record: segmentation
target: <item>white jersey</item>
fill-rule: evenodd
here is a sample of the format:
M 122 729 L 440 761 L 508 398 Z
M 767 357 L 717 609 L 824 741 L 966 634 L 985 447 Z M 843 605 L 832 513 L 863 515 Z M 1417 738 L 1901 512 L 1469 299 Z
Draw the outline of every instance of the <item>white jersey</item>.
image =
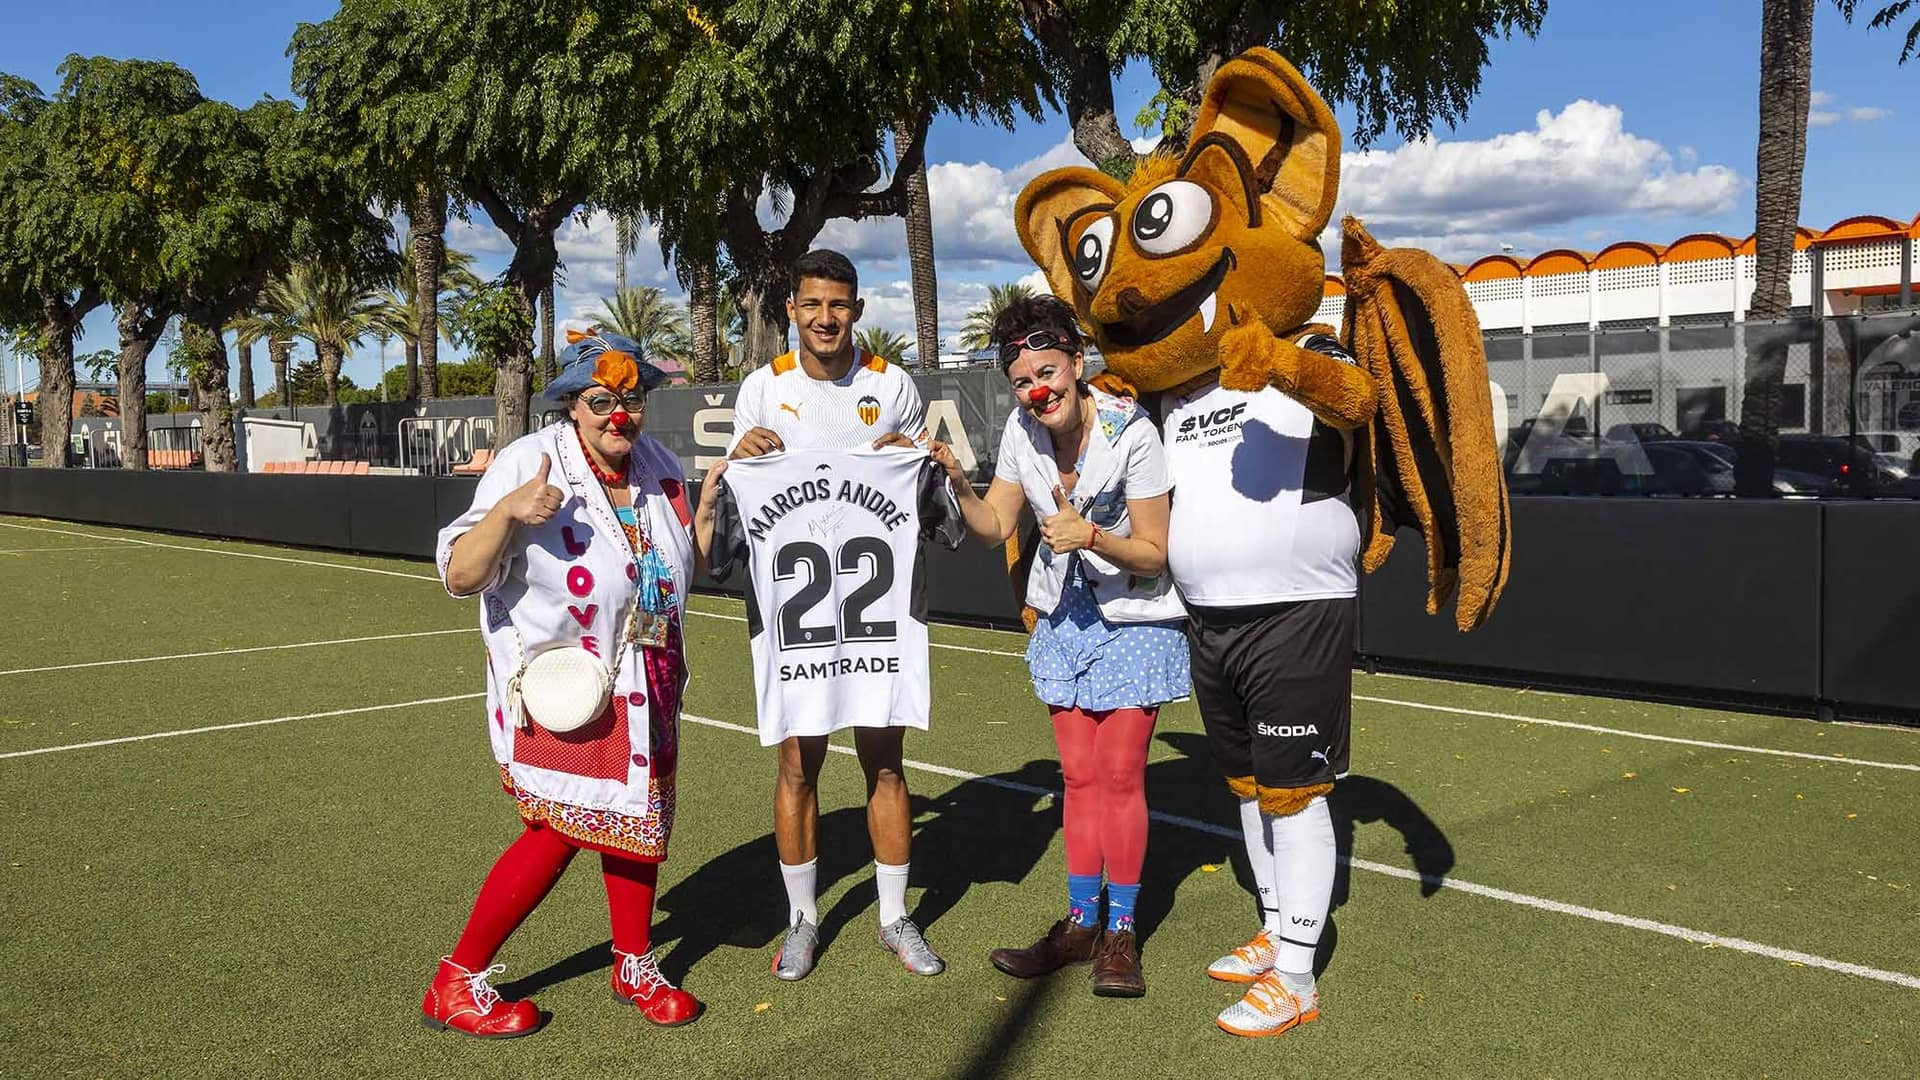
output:
M 923 534 L 937 534 L 950 548 L 958 545 L 963 525 L 943 472 L 922 451 L 896 447 L 875 451 L 789 451 L 729 463 L 716 522 L 714 577 L 723 581 L 740 562 L 750 569 L 746 596 L 761 742 L 770 747 L 791 736 L 823 736 L 846 727 L 927 727 L 930 707 L 928 636 L 919 543 Z
M 820 380 L 809 376 L 791 351 L 749 374 L 741 383 L 734 405 L 734 433 L 728 452 L 755 426 L 774 430 L 787 450 L 868 448 L 879 437 L 894 431 L 924 445 L 926 437 L 926 409 L 910 376 L 900 367 L 858 349 L 849 372 L 837 380 Z
M 1183 397 L 1163 399 L 1163 440 L 1175 489 L 1169 526 L 1168 563 L 1177 586 L 1189 604 L 1204 607 L 1237 607 L 1356 596 L 1359 525 L 1347 497 L 1349 441 L 1342 433 L 1319 423 L 1305 405 L 1271 386 L 1256 393 L 1229 391 L 1211 382 Z M 1332 338 L 1311 334 L 1300 345 L 1352 361 Z

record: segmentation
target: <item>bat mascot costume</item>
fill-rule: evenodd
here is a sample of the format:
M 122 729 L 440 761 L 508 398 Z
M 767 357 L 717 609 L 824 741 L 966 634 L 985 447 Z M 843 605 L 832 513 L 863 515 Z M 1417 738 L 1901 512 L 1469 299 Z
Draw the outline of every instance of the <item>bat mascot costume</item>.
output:
M 1263 916 L 1261 933 L 1212 964 L 1208 974 L 1249 988 L 1217 1021 L 1235 1035 L 1275 1035 L 1319 1016 L 1313 959 L 1328 913 L 1337 855 L 1326 797 L 1346 773 L 1357 563 L 1371 573 L 1385 561 L 1399 526 L 1417 527 L 1426 541 L 1430 615 L 1452 596 L 1459 629 L 1474 629 L 1490 614 L 1508 575 L 1511 528 L 1480 333 L 1471 304 L 1453 271 L 1423 251 L 1382 249 L 1354 218 L 1343 222 L 1344 327 L 1310 324 L 1323 296 L 1324 259 L 1318 239 L 1336 201 L 1341 139 L 1329 108 L 1286 60 L 1259 48 L 1224 64 L 1209 85 L 1184 155 L 1148 157 L 1126 182 L 1084 167 L 1038 175 L 1017 199 L 1016 230 L 1058 296 L 1072 304 L 1106 360 L 1108 388 L 1144 398 L 1159 418 L 1175 485 L 1168 562 L 1188 606 L 1195 692 L 1215 760 L 1237 799 Z

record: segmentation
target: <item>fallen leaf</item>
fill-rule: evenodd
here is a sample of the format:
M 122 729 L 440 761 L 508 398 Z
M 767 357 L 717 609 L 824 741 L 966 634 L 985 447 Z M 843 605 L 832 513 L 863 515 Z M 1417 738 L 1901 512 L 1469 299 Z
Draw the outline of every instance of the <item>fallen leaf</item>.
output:
M 1674 787 L 1670 790 L 1677 794 L 1685 794 L 1689 792 L 1691 788 L 1685 787 Z
M 1202 872 L 1209 873 L 1217 872 L 1219 866 L 1212 864 L 1203 864 L 1201 867 Z
M 762 1013 L 770 1010 L 772 1006 L 772 1002 L 761 1002 L 755 1006 L 755 1013 Z
M 1622 774 L 1623 779 L 1631 780 L 1637 778 L 1637 772 L 1627 772 Z
M 1845 815 L 1845 820 L 1854 820 L 1858 817 L 1857 813 L 1849 813 Z

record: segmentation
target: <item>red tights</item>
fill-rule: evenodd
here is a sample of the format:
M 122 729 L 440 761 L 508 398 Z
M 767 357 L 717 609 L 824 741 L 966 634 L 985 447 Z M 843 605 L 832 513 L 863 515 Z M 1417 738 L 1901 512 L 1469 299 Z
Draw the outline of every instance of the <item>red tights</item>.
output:
M 1077 708 L 1055 709 L 1051 716 L 1065 782 L 1064 831 L 1067 871 L 1074 875 L 1100 875 L 1104 869 L 1108 883 L 1127 885 L 1139 883 L 1147 841 L 1148 823 L 1144 784 L 1146 758 L 1158 710 L 1130 708 L 1090 714 Z
M 579 849 L 572 843 L 543 825 L 529 825 L 498 859 L 481 888 L 470 917 L 452 955 L 453 962 L 472 971 L 488 966 L 503 943 L 550 891 Z M 658 865 L 602 852 L 601 859 L 615 949 L 640 955 L 648 951 Z

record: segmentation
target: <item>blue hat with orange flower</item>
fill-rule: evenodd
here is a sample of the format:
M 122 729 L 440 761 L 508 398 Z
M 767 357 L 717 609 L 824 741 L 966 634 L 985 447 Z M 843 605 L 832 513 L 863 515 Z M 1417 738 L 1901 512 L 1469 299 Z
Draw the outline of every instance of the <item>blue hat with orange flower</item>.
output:
M 634 389 L 650 390 L 667 380 L 667 374 L 660 369 L 639 359 L 642 350 L 638 343 L 625 336 L 605 332 L 596 326 L 586 331 L 570 330 L 566 332 L 568 344 L 558 358 L 560 372 L 544 391 L 544 398 L 558 400 L 596 384 L 621 393 Z

